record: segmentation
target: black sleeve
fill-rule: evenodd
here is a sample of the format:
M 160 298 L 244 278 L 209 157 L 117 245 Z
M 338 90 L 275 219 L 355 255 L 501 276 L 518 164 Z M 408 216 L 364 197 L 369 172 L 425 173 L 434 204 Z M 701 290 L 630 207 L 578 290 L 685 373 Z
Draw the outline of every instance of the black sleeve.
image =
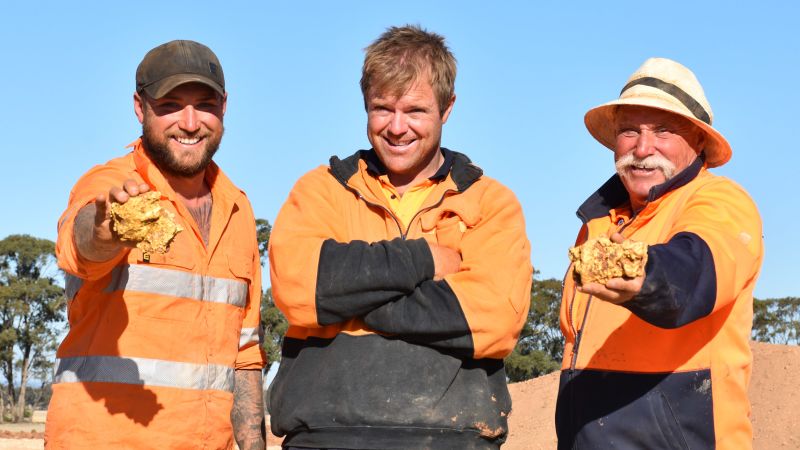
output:
M 340 243 L 330 239 L 323 243 L 320 255 L 315 295 L 318 323 L 324 326 L 361 316 L 379 306 L 413 292 L 420 282 L 432 279 L 434 274 L 434 262 L 428 245 L 424 239 L 406 240 L 398 238 L 390 241 L 380 241 L 371 244 L 363 241 L 352 241 L 348 243 Z
M 651 245 L 648 250 L 648 261 L 645 268 L 646 276 L 640 293 L 630 301 L 622 304 L 637 316 L 651 324 L 664 328 L 677 328 L 709 315 L 713 310 L 716 298 L 716 273 L 712 253 L 706 242 L 694 233 L 683 232 L 675 235 L 665 244 Z
M 446 281 L 431 281 L 422 282 L 412 293 L 380 306 L 364 315 L 364 321 L 370 328 L 383 333 L 387 333 L 405 341 L 421 344 L 444 350 L 461 357 L 471 358 L 475 350 L 470 329 L 458 299 Z

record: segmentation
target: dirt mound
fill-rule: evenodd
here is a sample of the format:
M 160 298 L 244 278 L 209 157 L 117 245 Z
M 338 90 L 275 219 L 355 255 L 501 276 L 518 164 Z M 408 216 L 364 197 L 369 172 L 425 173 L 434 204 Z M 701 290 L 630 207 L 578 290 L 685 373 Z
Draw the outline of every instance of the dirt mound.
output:
M 32 429 L 29 431 L 18 431 L 0 430 L 0 439 L 44 439 L 44 433 Z
M 778 449 L 800 448 L 800 417 L 797 413 L 800 409 L 800 361 L 800 347 L 768 344 L 752 342 L 751 346 L 754 356 L 753 370 L 749 392 L 752 408 L 751 418 L 754 429 L 754 448 L 767 450 Z M 503 450 L 535 450 L 556 448 L 556 442 L 554 423 L 555 406 L 558 387 L 558 372 L 509 386 L 514 408 L 509 418 L 510 435 Z

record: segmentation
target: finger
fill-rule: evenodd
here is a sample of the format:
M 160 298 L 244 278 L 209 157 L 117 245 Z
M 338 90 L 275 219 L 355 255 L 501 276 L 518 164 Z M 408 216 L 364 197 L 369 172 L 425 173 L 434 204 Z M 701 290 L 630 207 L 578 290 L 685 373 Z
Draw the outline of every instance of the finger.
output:
M 615 232 L 610 236 L 610 240 L 615 243 L 619 244 L 623 242 L 625 240 L 624 236 L 619 233 Z
M 621 297 L 620 292 L 609 289 L 604 285 L 597 283 L 588 283 L 582 286 L 578 286 L 578 291 L 595 297 L 599 299 L 613 303 L 615 303 L 619 301 Z
M 129 179 L 123 183 L 123 189 L 131 196 L 136 196 L 140 194 L 140 183 L 137 183 L 135 180 Z
M 147 192 L 150 190 L 150 186 L 148 184 L 144 183 L 141 183 L 138 185 L 139 189 L 139 193 L 142 194 Z
M 605 285 L 610 289 L 621 291 L 625 291 L 634 293 L 638 293 L 641 289 L 643 282 L 643 277 L 632 278 L 634 279 L 614 278 L 612 279 Z
M 118 187 L 112 187 L 109 191 L 109 201 L 120 203 L 125 203 L 130 197 L 127 192 L 122 189 Z
M 578 291 L 591 295 L 596 295 L 604 289 L 602 284 L 596 283 L 587 283 L 578 286 Z
M 104 194 L 100 194 L 96 196 L 94 203 L 95 205 L 95 224 L 98 225 L 107 219 L 108 209 L 108 204 L 106 200 L 106 196 Z

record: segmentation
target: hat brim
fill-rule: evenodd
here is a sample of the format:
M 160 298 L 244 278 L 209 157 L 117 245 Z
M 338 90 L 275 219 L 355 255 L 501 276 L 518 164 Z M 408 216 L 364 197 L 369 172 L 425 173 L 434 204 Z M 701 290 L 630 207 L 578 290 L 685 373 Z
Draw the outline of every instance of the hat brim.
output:
M 616 143 L 615 117 L 617 106 L 625 105 L 649 107 L 682 116 L 689 120 L 705 132 L 706 136 L 704 149 L 707 167 L 719 167 L 730 160 L 732 153 L 731 147 L 725 138 L 711 126 L 687 112 L 677 111 L 674 104 L 654 97 L 637 97 L 628 99 L 618 99 L 592 109 L 587 112 L 584 118 L 585 125 L 592 136 L 599 142 L 613 151 Z
M 224 88 L 214 81 L 209 78 L 195 74 L 176 74 L 153 83 L 143 88 L 148 96 L 155 99 L 159 99 L 177 87 L 184 84 L 195 82 L 206 85 L 213 89 L 219 94 L 224 96 L 225 92 Z

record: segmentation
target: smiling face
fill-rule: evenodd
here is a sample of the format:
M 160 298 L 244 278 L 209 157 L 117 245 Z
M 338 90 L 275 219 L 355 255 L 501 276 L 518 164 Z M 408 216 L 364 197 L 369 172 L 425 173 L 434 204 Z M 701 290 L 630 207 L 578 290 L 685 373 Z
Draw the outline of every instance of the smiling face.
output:
M 221 96 L 211 88 L 201 83 L 187 83 L 177 87 L 159 99 L 154 99 L 134 93 L 134 105 L 137 116 L 143 128 L 143 141 L 146 152 L 161 170 L 171 175 L 182 177 L 194 177 L 204 172 L 218 148 L 223 134 L 223 117 L 226 107 L 226 97 Z
M 391 182 L 400 193 L 406 189 L 435 174 L 443 161 L 440 150 L 440 144 L 442 127 L 446 122 L 456 97 L 452 97 L 444 112 L 440 111 L 436 97 L 426 75 L 418 78 L 405 93 L 398 95 L 370 91 L 366 102 L 368 118 L 367 131 L 369 141 L 387 170 Z
M 652 108 L 626 105 L 620 106 L 616 114 L 616 133 L 615 158 L 617 171 L 630 197 L 632 206 L 636 210 L 641 209 L 646 202 L 651 188 L 666 181 L 690 165 L 703 147 L 704 133 L 687 119 L 676 114 Z

